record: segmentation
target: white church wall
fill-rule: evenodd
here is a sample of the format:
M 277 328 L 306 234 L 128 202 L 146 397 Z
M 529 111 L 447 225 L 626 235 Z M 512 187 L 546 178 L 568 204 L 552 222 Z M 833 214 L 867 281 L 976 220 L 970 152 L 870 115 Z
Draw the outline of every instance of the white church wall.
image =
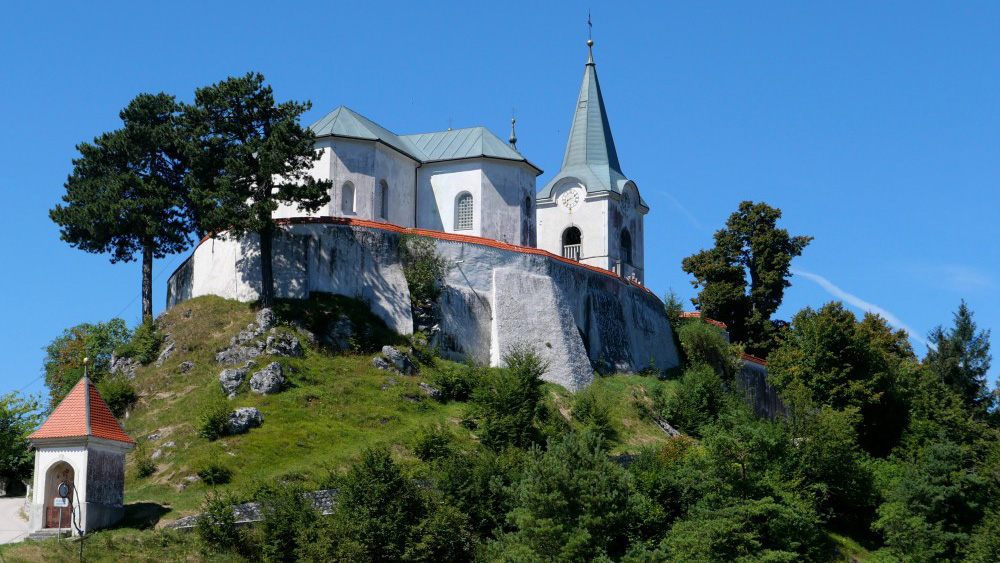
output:
M 534 215 L 535 171 L 524 163 L 494 159 L 482 159 L 482 192 L 481 236 L 521 246 L 534 246 Z M 525 200 L 532 201 L 529 211 L 531 217 L 526 217 Z
M 415 227 L 482 237 L 482 198 L 483 174 L 480 162 L 472 160 L 432 163 L 426 164 L 417 170 L 417 223 Z M 469 192 L 473 197 L 473 222 L 472 229 L 455 231 L 455 211 L 457 197 L 464 192 Z
M 332 196 L 328 207 L 330 216 L 369 219 L 372 215 L 372 196 L 375 184 L 376 143 L 372 141 L 337 138 L 332 138 L 331 164 Z M 349 183 L 353 188 L 352 210 L 344 210 L 344 193 Z
M 331 160 L 332 156 L 330 140 L 321 140 L 316 142 L 315 146 L 316 150 L 320 152 L 320 159 L 313 162 L 310 172 L 311 176 L 318 179 L 330 179 L 330 174 Z M 323 216 L 329 214 L 329 206 L 325 206 L 314 212 L 308 212 L 300 210 L 296 205 L 279 204 L 278 208 L 273 215 L 276 218 L 303 217 L 307 216 L 312 217 Z
M 414 226 L 415 212 L 415 205 L 416 175 L 417 163 L 395 150 L 380 144 L 376 144 L 375 161 L 375 176 L 373 184 L 371 215 L 364 217 L 371 220 L 386 222 L 401 226 L 410 227 Z M 381 188 L 380 183 L 383 179 L 386 183 L 389 197 L 387 209 L 389 216 L 385 218 L 381 216 Z
M 54 490 L 47 481 L 51 467 L 59 462 L 65 462 L 73 468 L 74 504 L 86 502 L 85 484 L 87 467 L 87 449 L 83 446 L 66 446 L 36 450 L 32 491 L 33 498 L 29 516 L 29 527 L 32 532 L 45 528 L 45 505 L 50 499 L 45 498 Z M 64 524 L 64 528 L 70 528 L 68 519 Z M 65 510 L 66 518 L 70 516 L 69 511 Z
M 514 305 L 523 312 L 538 309 L 538 295 L 529 292 L 519 301 L 513 298 L 495 302 L 494 270 L 501 269 L 550 278 L 552 286 L 545 307 L 560 299 L 572 316 L 587 357 L 564 358 L 562 362 L 588 361 L 602 371 L 636 372 L 649 367 L 651 357 L 657 370 L 676 366 L 678 360 L 671 329 L 660 300 L 644 289 L 626 283 L 617 277 L 546 256 L 497 248 L 483 244 L 434 239 L 438 253 L 451 264 L 441 301 L 440 349 L 447 357 L 496 363 L 496 351 L 504 345 L 493 336 L 496 320 L 510 318 L 510 312 L 496 310 Z M 330 292 L 364 299 L 375 313 L 400 334 L 409 334 L 413 329 L 408 290 L 396 250 L 399 234 L 388 230 L 325 224 L 298 224 L 287 227 L 285 233 L 274 242 L 275 254 L 290 264 L 275 270 L 278 296 L 305 297 L 309 291 Z M 254 290 L 260 270 L 232 265 L 255 259 L 251 241 L 227 251 L 201 252 L 211 241 L 206 241 L 171 277 L 168 283 L 168 308 L 188 298 L 208 294 L 247 301 L 258 298 Z M 535 323 L 522 330 L 525 334 L 549 334 L 556 332 L 546 318 L 534 314 L 526 322 Z M 208 284 L 194 282 L 205 278 L 207 270 L 227 279 Z M 559 376 L 557 383 L 566 384 L 580 378 Z M 569 338 L 564 327 L 553 338 Z M 213 262 L 216 255 L 227 261 L 221 267 Z M 524 299 L 532 299 L 532 309 L 526 308 Z M 567 353 L 577 354 L 568 343 Z M 496 328 L 506 334 L 508 329 Z

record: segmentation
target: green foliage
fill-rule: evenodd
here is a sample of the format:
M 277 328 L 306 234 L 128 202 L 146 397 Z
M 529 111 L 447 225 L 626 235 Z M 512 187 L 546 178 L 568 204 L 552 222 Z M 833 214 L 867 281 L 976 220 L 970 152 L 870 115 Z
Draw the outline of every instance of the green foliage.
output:
M 228 483 L 231 481 L 233 473 L 232 469 L 215 461 L 209 461 L 200 466 L 196 471 L 197 476 L 207 485 L 220 485 Z
M 254 499 L 260 506 L 262 520 L 255 528 L 254 532 L 257 546 L 261 555 L 260 560 L 266 563 L 293 562 L 300 537 L 300 531 L 313 525 L 320 516 L 317 510 L 313 507 L 312 500 L 299 482 L 277 481 L 262 486 L 254 493 Z
M 210 441 L 213 441 L 227 434 L 230 409 L 227 403 L 221 400 L 216 400 L 206 409 L 202 416 L 198 429 L 198 435 Z
M 315 179 L 310 173 L 312 165 L 321 156 L 314 148 L 315 134 L 299 123 L 300 116 L 311 108 L 311 104 L 291 101 L 277 104 L 272 90 L 260 73 L 249 73 L 240 77 L 233 77 L 196 90 L 193 104 L 182 106 L 186 151 L 191 169 L 187 184 L 190 201 L 201 232 L 227 232 L 237 237 L 252 233 L 260 234 L 262 301 L 267 307 L 273 304 L 272 236 L 277 227 L 273 214 L 280 204 L 295 205 L 301 211 L 315 211 L 330 201 L 331 181 Z
M 96 384 L 98 390 L 113 414 L 117 417 L 123 417 L 135 404 L 138 399 L 137 393 L 133 385 L 125 375 L 114 375 L 101 378 Z
M 416 437 L 416 442 L 413 448 L 414 455 L 423 461 L 428 462 L 443 458 L 452 454 L 455 440 L 453 434 L 446 429 L 439 426 L 421 428 Z
M 990 330 L 978 331 L 972 312 L 963 300 L 954 316 L 954 325 L 945 331 L 940 325 L 932 330 L 927 338 L 931 343 L 923 364 L 946 385 L 961 397 L 966 406 L 981 417 L 994 403 L 994 398 L 988 387 L 987 374 L 991 364 L 990 345 Z
M 789 287 L 790 265 L 793 258 L 799 256 L 813 238 L 805 236 L 790 237 L 786 230 L 775 226 L 782 212 L 765 204 L 744 201 L 729 218 L 725 228 L 715 232 L 715 246 L 683 259 L 682 266 L 684 271 L 694 276 L 693 286 L 702 288 L 697 298 L 692 301 L 705 316 L 726 323 L 733 340 L 744 344 L 750 353 L 765 357 L 774 344 L 774 329 L 771 323 L 771 317 L 781 303 L 785 288 Z
M 438 461 L 436 484 L 449 501 L 469 517 L 471 529 L 481 538 L 491 538 L 496 533 L 506 529 L 506 515 L 513 507 L 513 485 L 520 480 L 526 454 L 521 450 L 510 448 L 498 453 L 483 449 L 472 452 L 461 452 Z
M 125 127 L 76 146 L 81 156 L 73 161 L 74 168 L 65 185 L 64 203 L 50 210 L 50 218 L 60 226 L 61 238 L 73 246 L 92 253 L 111 253 L 111 262 L 130 261 L 139 253 L 143 261 L 143 319 L 152 319 L 152 261 L 183 250 L 190 244 L 189 234 L 193 229 L 190 210 L 185 201 L 183 185 L 187 170 L 177 118 L 178 106 L 173 96 L 161 94 L 139 94 L 120 114 Z
M 400 236 L 399 249 L 404 273 L 410 293 L 411 300 L 415 306 L 424 308 L 432 306 L 437 300 L 443 288 L 443 279 L 450 268 L 449 262 L 438 254 L 433 240 L 429 238 L 404 235 Z
M 487 377 L 481 378 L 471 397 L 471 414 L 478 419 L 481 440 L 484 445 L 496 451 L 509 446 L 525 448 L 538 441 L 539 432 L 536 424 L 545 416 L 545 407 L 542 401 L 542 382 L 540 378 L 548 367 L 533 350 L 525 348 L 514 348 L 503 357 L 504 368 L 493 372 Z
M 987 514 L 972 535 L 963 550 L 965 554 L 964 563 L 994 563 L 1000 553 L 1000 511 L 994 510 Z
M 610 461 L 599 437 L 589 432 L 571 433 L 549 443 L 546 452 L 536 447 L 531 452 L 520 479 L 514 489 L 514 505 L 508 517 L 513 527 L 512 531 L 499 534 L 498 539 L 487 546 L 487 561 L 591 561 L 603 555 L 618 559 L 627 550 L 632 511 L 637 501 L 634 497 L 634 483 L 626 471 Z
M 461 365 L 442 365 L 432 376 L 432 385 L 441 392 L 442 400 L 468 401 L 483 377 L 481 369 L 475 366 Z
M 878 509 L 878 519 L 872 527 L 884 536 L 887 549 L 898 557 L 916 562 L 954 560 L 960 550 L 966 543 L 974 527 L 982 519 L 985 484 L 981 476 L 973 471 L 973 461 L 961 446 L 947 441 L 927 445 L 920 454 L 919 458 L 903 465 L 896 474 L 896 481 L 885 502 Z
M 420 491 L 403 473 L 386 450 L 367 450 L 339 481 L 339 497 L 334 514 L 317 522 L 314 527 L 303 531 L 296 555 L 302 562 L 318 562 L 322 561 L 371 563 L 394 562 L 455 562 L 471 560 L 472 541 L 465 516 L 459 511 L 435 499 L 432 493 Z
M 0 396 L 0 479 L 7 478 L 24 480 L 30 478 L 34 457 L 29 450 L 29 444 L 26 438 L 41 422 L 40 405 L 38 397 L 24 396 L 17 392 L 13 392 Z
M 207 549 L 228 552 L 234 552 L 245 543 L 245 530 L 237 526 L 235 514 L 233 508 L 238 502 L 237 498 L 231 494 L 211 491 L 205 497 L 201 507 L 201 514 L 195 523 L 195 531 Z
M 403 339 L 386 326 L 384 321 L 373 313 L 368 305 L 361 301 L 345 296 L 327 293 L 311 291 L 308 299 L 276 299 L 273 310 L 277 318 L 286 322 L 293 322 L 314 334 L 322 343 L 333 344 L 327 339 L 339 324 L 348 324 L 353 334 L 347 350 L 340 349 L 336 351 L 369 354 L 381 349 L 384 345 L 397 345 L 403 343 Z
M 50 407 L 54 408 L 79 381 L 84 375 L 84 359 L 88 358 L 90 363 L 87 372 L 93 381 L 97 382 L 109 372 L 110 360 L 115 350 L 126 344 L 131 339 L 131 333 L 122 319 L 115 318 L 105 323 L 84 323 L 65 330 L 46 347 L 43 365 L 45 383 L 49 390 Z
M 611 441 L 617 438 L 618 434 L 614 427 L 611 417 L 611 406 L 604 395 L 598 393 L 596 389 L 588 388 L 579 392 L 572 409 L 572 416 L 586 428 L 606 441 Z
M 860 415 L 858 427 L 860 444 L 872 455 L 886 455 L 899 440 L 907 421 L 907 406 L 902 382 L 910 380 L 916 368 L 915 358 L 905 332 L 892 329 L 881 317 L 868 313 L 860 323 L 840 302 L 831 302 L 817 311 L 807 307 L 796 314 L 781 346 L 768 359 L 769 380 L 782 390 L 798 379 L 808 389 L 816 403 L 840 410 L 851 408 L 856 409 Z
M 119 357 L 128 357 L 134 359 L 143 365 L 148 365 L 157 359 L 160 348 L 165 339 L 165 335 L 159 331 L 154 321 L 147 321 L 140 324 L 133 333 L 129 342 L 116 350 L 115 355 Z
M 732 381 L 742 368 L 742 348 L 738 345 L 732 345 L 727 342 L 721 330 L 706 323 L 698 321 L 682 323 L 678 331 L 678 335 L 689 366 L 708 366 L 712 368 L 726 381 Z
M 672 327 L 675 331 L 679 329 L 681 321 L 680 316 L 684 308 L 683 303 L 674 290 L 670 289 L 663 299 L 666 315 Z
M 151 456 L 146 443 L 139 443 L 132 454 L 136 465 L 136 473 L 139 478 L 145 478 L 154 474 L 157 469 L 157 465 Z
M 681 377 L 677 390 L 662 399 L 662 412 L 665 419 L 672 425 L 692 435 L 700 436 L 702 427 L 714 421 L 723 408 L 726 398 L 722 380 L 713 368 L 707 365 L 701 364 L 686 369 Z

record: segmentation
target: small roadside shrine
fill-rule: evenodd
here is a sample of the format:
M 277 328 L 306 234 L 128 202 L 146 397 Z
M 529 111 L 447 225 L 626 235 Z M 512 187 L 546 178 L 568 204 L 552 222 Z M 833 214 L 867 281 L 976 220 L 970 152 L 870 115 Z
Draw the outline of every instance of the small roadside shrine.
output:
M 123 429 L 90 379 L 84 376 L 36 431 L 27 437 L 36 451 L 30 515 L 31 532 L 70 530 L 75 534 L 84 533 L 113 524 L 122 518 L 125 474 L 125 453 L 135 447 L 135 442 Z

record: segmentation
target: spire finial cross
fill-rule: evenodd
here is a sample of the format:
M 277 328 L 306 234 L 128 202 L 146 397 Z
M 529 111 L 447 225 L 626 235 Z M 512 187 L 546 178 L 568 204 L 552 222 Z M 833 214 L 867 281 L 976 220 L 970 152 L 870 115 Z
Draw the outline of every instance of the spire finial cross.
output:
M 587 20 L 588 28 L 588 38 L 587 43 L 589 51 L 588 64 L 593 64 L 593 57 L 592 48 L 594 44 L 592 37 L 592 27 L 593 29 L 591 14 L 590 10 L 588 10 L 588 22 Z

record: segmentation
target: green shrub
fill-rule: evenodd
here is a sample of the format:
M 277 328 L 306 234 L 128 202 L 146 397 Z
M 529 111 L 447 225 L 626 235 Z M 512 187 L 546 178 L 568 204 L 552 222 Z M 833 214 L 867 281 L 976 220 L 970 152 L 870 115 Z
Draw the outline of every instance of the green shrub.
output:
M 157 466 L 155 462 L 151 457 L 148 451 L 146 444 L 139 444 L 134 451 L 134 456 L 136 461 L 137 475 L 141 478 L 145 478 L 151 476 L 156 472 Z
M 611 422 L 611 406 L 605 397 L 599 394 L 595 387 L 591 386 L 578 394 L 575 403 L 572 408 L 572 415 L 579 422 L 606 441 L 613 440 L 618 436 Z
M 721 379 L 712 367 L 702 364 L 687 369 L 682 376 L 675 393 L 665 398 L 661 398 L 663 417 L 672 425 L 689 434 L 699 436 L 701 427 L 713 421 L 724 406 L 725 394 Z
M 131 357 L 143 365 L 147 365 L 155 360 L 158 356 L 159 350 L 165 339 L 165 335 L 157 329 L 155 322 L 149 321 L 143 323 L 136 328 L 131 337 L 128 343 L 116 350 L 116 354 L 120 357 Z
M 488 447 L 497 451 L 509 446 L 527 447 L 540 441 L 537 423 L 545 414 L 545 406 L 542 401 L 543 394 L 541 376 L 548 367 L 533 350 L 521 347 L 510 350 L 504 357 L 505 368 L 491 371 L 489 375 L 481 378 L 471 397 L 473 417 L 478 417 L 481 442 Z
M 299 482 L 279 480 L 263 486 L 256 491 L 253 498 L 260 506 L 262 521 L 256 526 L 257 540 L 261 554 L 261 560 L 265 562 L 294 562 L 300 536 L 299 530 L 313 526 L 320 516 L 313 506 L 312 499 Z
M 417 435 L 416 442 L 413 449 L 414 454 L 423 461 L 428 462 L 443 458 L 452 454 L 454 447 L 454 436 L 445 428 L 436 426 L 422 428 Z
M 418 307 L 430 307 L 438 298 L 442 290 L 444 277 L 448 271 L 450 266 L 446 259 L 438 255 L 434 241 L 430 238 L 410 236 L 401 236 L 399 246 L 404 273 L 410 293 L 412 303 Z
M 201 419 L 198 432 L 200 436 L 212 441 L 226 435 L 228 431 L 228 422 L 230 411 L 228 404 L 220 400 L 215 402 L 207 408 Z
M 468 401 L 482 376 L 478 368 L 470 366 L 458 366 L 441 364 L 432 377 L 432 383 L 441 393 L 441 400 Z
M 738 346 L 729 344 L 720 329 L 700 321 L 691 321 L 682 324 L 678 333 L 689 366 L 707 365 L 715 369 L 717 373 L 727 380 L 731 380 L 742 368 L 742 349 Z
M 231 469 L 216 462 L 207 462 L 197 469 L 196 473 L 203 483 L 210 485 L 215 485 L 226 484 L 231 480 L 233 473 Z
M 127 377 L 120 375 L 103 377 L 96 384 L 98 390 L 110 409 L 114 416 L 121 417 L 134 406 L 138 399 L 137 393 L 134 387 Z
M 212 550 L 227 551 L 234 551 L 244 544 L 245 534 L 243 530 L 237 526 L 233 508 L 238 502 L 231 494 L 217 493 L 213 491 L 207 494 L 201 506 L 202 513 L 197 520 L 195 526 L 195 531 L 205 546 Z

